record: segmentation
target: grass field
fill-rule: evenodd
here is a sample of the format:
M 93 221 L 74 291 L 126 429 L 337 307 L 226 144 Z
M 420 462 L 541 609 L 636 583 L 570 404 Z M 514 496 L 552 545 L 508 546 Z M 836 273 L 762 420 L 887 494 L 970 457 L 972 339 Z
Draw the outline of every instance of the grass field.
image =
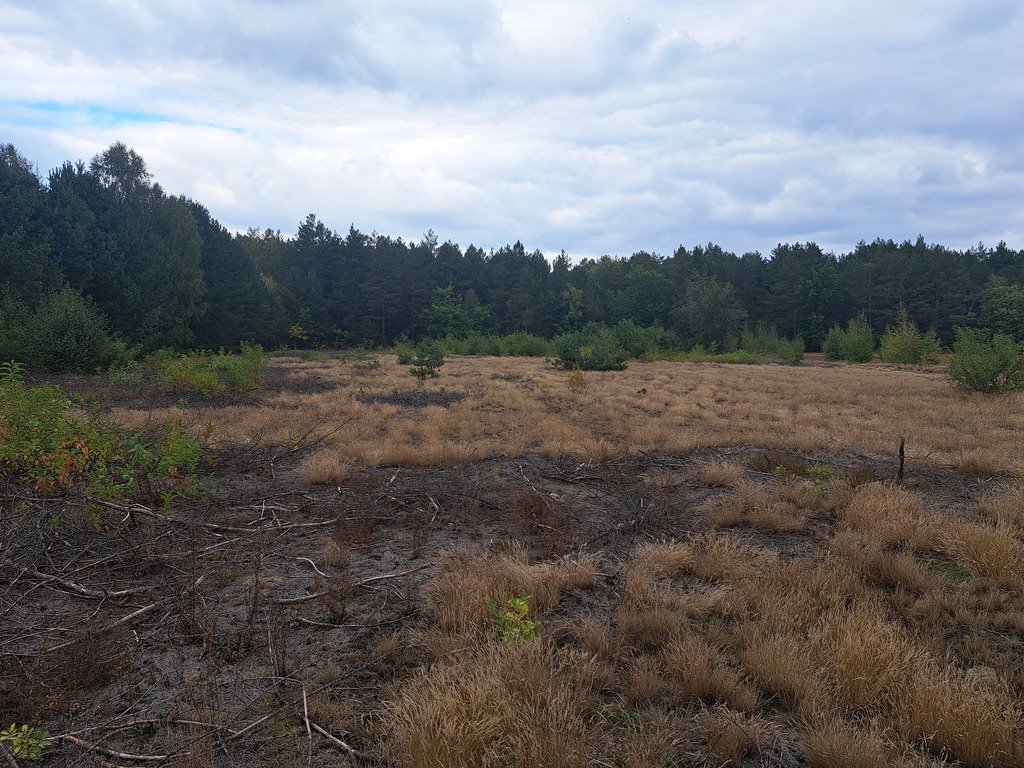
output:
M 389 356 L 274 356 L 262 390 L 238 396 L 179 401 L 157 390 L 73 376 L 56 382 L 127 426 L 182 419 L 205 446 L 205 464 L 191 493 L 158 503 L 112 505 L 85 514 L 80 499 L 46 497 L 9 483 L 4 500 L 0 637 L 0 720 L 42 726 L 55 738 L 44 765 L 319 766 L 341 765 L 576 767 L 746 766 L 1010 768 L 1024 763 L 1024 396 L 986 398 L 953 392 L 941 371 L 864 366 L 631 363 L 626 372 L 573 374 L 528 359 L 451 358 L 423 389 Z M 904 482 L 895 482 L 900 437 L 907 448 Z

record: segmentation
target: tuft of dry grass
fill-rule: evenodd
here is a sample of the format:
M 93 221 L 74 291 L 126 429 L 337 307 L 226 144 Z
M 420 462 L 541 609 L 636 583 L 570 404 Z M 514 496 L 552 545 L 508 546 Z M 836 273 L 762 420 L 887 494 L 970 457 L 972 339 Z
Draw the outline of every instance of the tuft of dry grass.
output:
M 1024 486 L 1018 485 L 1005 489 L 986 498 L 983 503 L 983 507 L 987 514 L 999 523 L 1015 526 L 1019 531 L 1024 531 Z
M 523 768 L 587 768 L 588 718 L 592 710 L 593 693 L 599 674 L 595 660 L 579 651 L 557 650 L 540 640 L 516 644 L 490 644 L 443 661 L 420 672 L 399 688 L 383 708 L 383 721 L 395 744 L 395 756 L 401 765 L 441 768 L 456 766 L 514 764 Z
M 1024 765 L 1024 719 L 1019 702 L 1006 690 L 986 688 L 970 682 L 961 671 L 949 667 L 942 669 L 935 663 L 918 669 L 912 684 L 904 690 L 896 710 L 899 727 L 906 738 L 927 740 L 932 747 L 945 750 L 971 768 L 1009 768 Z
M 906 546 L 916 551 L 925 551 L 938 547 L 942 525 L 924 510 L 920 497 L 906 489 L 885 483 L 876 482 L 859 486 L 842 514 L 843 523 L 855 529 L 868 531 L 884 548 L 896 545 Z
M 924 593 L 938 585 L 939 580 L 937 576 L 923 567 L 912 555 L 906 552 L 886 550 L 870 533 L 859 531 L 844 531 L 836 534 L 831 543 L 830 553 L 851 568 L 868 584 L 885 588 L 904 587 L 916 593 Z
M 745 681 L 737 670 L 730 666 L 724 653 L 700 637 L 690 634 L 677 638 L 663 648 L 660 657 L 673 694 L 684 701 L 697 699 L 710 703 L 726 703 L 739 711 L 752 711 L 758 704 L 758 694 L 755 688 Z
M 861 728 L 843 720 L 835 718 L 809 726 L 803 742 L 803 750 L 808 768 L 909 768 L 910 764 L 877 728 Z
M 764 634 L 749 631 L 740 658 L 744 668 L 758 683 L 771 693 L 780 697 L 782 703 L 792 710 L 806 701 L 813 701 L 817 694 L 818 683 L 815 671 L 809 660 L 806 645 L 799 637 L 787 634 Z
M 335 449 L 322 449 L 304 459 L 300 467 L 300 472 L 305 479 L 312 484 L 340 483 L 347 479 L 353 470 L 351 460 L 339 454 Z
M 749 514 L 749 523 L 756 528 L 774 531 L 781 533 L 798 533 L 804 531 L 807 525 L 807 518 L 796 505 L 785 501 L 778 501 L 754 507 Z
M 705 764 L 721 768 L 736 765 L 746 757 L 757 755 L 778 740 L 778 730 L 770 723 L 757 715 L 749 716 L 731 710 L 723 706 L 719 706 L 699 715 L 698 723 L 707 743 L 709 760 Z
M 702 484 L 711 487 L 734 487 L 741 482 L 744 472 L 742 467 L 730 462 L 720 462 L 704 465 L 696 469 L 693 474 L 694 478 Z
M 647 703 L 659 697 L 668 688 L 663 665 L 660 660 L 653 656 L 642 656 L 628 663 L 624 676 L 624 696 L 627 702 L 632 705 Z
M 998 524 L 994 526 L 960 523 L 951 527 L 943 536 L 943 549 L 973 575 L 986 579 L 1001 586 L 1024 592 L 1024 545 L 1015 536 L 1015 528 L 1007 524 Z
M 822 670 L 836 699 L 845 705 L 861 710 L 882 706 L 890 707 L 908 686 L 916 669 L 924 663 L 925 655 L 911 640 L 903 629 L 888 619 L 880 609 L 870 604 L 860 604 L 851 609 L 823 617 L 820 625 L 810 638 L 813 658 Z
M 504 552 L 473 556 L 463 550 L 446 553 L 441 574 L 430 581 L 425 590 L 428 607 L 442 631 L 454 635 L 485 635 L 489 620 L 488 603 L 504 604 L 509 598 L 528 596 L 532 611 L 543 612 L 555 604 L 562 589 L 567 586 L 592 587 L 596 581 L 597 563 L 595 559 L 586 557 L 576 560 L 564 559 L 559 561 L 530 564 L 527 553 L 521 545 L 513 544 Z
M 954 464 L 955 468 L 969 476 L 989 478 L 1008 473 L 1010 466 L 1003 453 L 984 447 L 977 447 L 965 451 L 957 458 Z

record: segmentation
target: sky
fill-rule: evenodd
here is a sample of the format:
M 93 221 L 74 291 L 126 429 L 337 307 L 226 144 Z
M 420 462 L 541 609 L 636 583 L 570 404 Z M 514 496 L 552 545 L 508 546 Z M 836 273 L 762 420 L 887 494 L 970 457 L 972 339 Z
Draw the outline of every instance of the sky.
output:
M 135 148 L 166 192 L 195 197 L 231 230 L 274 228 L 290 235 L 310 211 L 336 230 L 358 229 L 417 240 L 429 229 L 464 246 L 497 247 L 519 240 L 550 255 L 563 249 L 573 256 L 628 255 L 640 249 L 668 256 L 681 244 L 717 243 L 730 250 L 768 252 L 779 242 L 812 241 L 840 253 L 862 240 L 924 238 L 959 248 L 1002 240 L 1024 249 L 1024 4 L 1017 0 L 834 0 L 653 2 L 426 0 L 363 2 L 320 0 L 26 0 L 0 0 L 0 142 L 10 142 L 44 174 L 66 160 L 89 159 L 117 140 Z

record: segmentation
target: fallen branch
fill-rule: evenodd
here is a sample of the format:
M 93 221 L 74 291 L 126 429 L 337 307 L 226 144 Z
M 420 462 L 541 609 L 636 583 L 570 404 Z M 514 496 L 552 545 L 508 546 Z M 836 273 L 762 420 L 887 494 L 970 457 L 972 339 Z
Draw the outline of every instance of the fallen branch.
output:
M 363 588 L 373 583 L 403 577 L 430 567 L 434 564 L 429 563 L 401 572 L 371 577 L 352 584 L 348 584 L 319 592 L 292 598 L 278 598 L 272 601 L 274 604 L 285 605 L 297 604 L 312 601 L 338 592 L 350 589 Z
M 117 751 L 91 743 L 70 735 L 65 735 L 60 737 L 62 741 L 87 751 L 129 761 L 140 762 L 161 762 L 170 759 L 171 754 L 161 755 L 142 755 Z
M 49 583 L 53 583 L 84 597 L 102 599 L 125 596 L 150 591 L 155 587 L 139 587 L 113 591 L 107 591 L 88 588 L 78 583 L 50 574 L 33 570 L 27 570 L 29 575 Z

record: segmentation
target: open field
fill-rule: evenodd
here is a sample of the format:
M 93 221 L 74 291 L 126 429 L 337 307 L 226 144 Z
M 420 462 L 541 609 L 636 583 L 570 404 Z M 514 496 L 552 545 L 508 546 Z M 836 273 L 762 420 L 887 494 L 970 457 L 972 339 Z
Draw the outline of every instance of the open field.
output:
M 569 374 L 546 365 L 539 359 L 493 358 L 449 358 L 439 378 L 417 392 L 407 369 L 389 356 L 381 356 L 378 367 L 361 360 L 275 358 L 271 389 L 244 402 L 221 401 L 188 411 L 186 417 L 214 446 L 259 439 L 283 444 L 300 434 L 326 434 L 321 455 L 307 459 L 310 476 L 329 481 L 333 470 L 343 475 L 350 466 L 429 465 L 536 454 L 551 458 L 568 457 L 591 461 L 645 451 L 687 452 L 695 449 L 736 445 L 772 446 L 806 452 L 842 453 L 850 451 L 893 457 L 901 435 L 906 438 L 909 455 L 935 466 L 948 466 L 983 475 L 1003 472 L 1024 473 L 1020 440 L 1024 430 L 1024 395 L 990 398 L 953 392 L 941 370 L 902 370 L 878 365 L 788 366 L 633 362 L 625 372 Z M 182 414 L 167 397 L 166 407 L 153 409 L 151 400 L 135 400 L 113 408 L 112 417 L 131 426 Z
M 306 360 L 276 356 L 265 388 L 248 396 L 181 402 L 148 388 L 68 376 L 58 382 L 127 425 L 182 418 L 205 443 L 207 462 L 192 496 L 88 510 L 79 498 L 42 498 L 30 489 L 9 484 L 3 502 L 0 614 L 0 720 L 41 725 L 58 739 L 43 765 L 297 766 L 368 765 L 658 768 L 662 766 L 995 767 L 1024 766 L 1024 473 L 1024 396 L 985 398 L 954 393 L 940 372 L 865 366 L 764 366 L 634 363 L 624 372 L 578 376 L 546 367 L 541 360 L 453 358 L 422 391 L 392 357 Z M 908 445 L 904 483 L 895 483 L 899 437 Z M 528 598 L 529 612 L 518 619 L 509 599 Z

